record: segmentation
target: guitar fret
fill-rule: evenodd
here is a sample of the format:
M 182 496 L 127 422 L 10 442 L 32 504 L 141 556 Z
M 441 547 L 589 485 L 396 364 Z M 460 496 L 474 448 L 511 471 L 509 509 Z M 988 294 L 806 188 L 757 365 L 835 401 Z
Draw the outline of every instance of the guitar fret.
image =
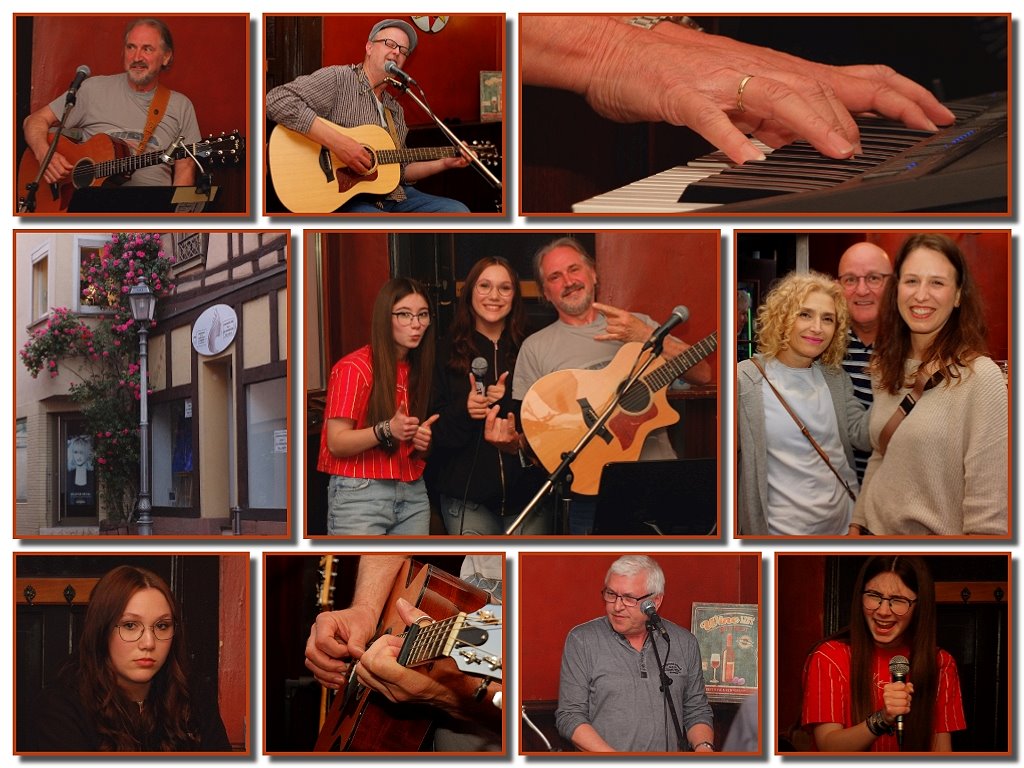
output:
M 717 335 L 713 333 L 671 360 L 644 378 L 643 382 L 649 386 L 652 391 L 657 391 L 668 385 L 680 375 L 709 355 L 717 348 Z

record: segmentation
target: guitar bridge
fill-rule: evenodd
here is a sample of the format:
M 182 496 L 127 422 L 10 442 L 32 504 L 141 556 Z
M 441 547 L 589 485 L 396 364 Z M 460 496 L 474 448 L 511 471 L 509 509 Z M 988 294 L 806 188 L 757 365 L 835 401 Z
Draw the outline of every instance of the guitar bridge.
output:
M 325 147 L 321 147 L 318 163 L 325 177 L 325 181 L 329 183 L 334 181 L 335 177 L 332 165 L 330 151 Z
M 582 398 L 576 401 L 580 407 L 583 418 L 588 430 L 595 424 L 599 416 L 586 398 Z M 613 436 L 604 425 L 595 433 L 607 444 L 611 444 L 613 440 Z

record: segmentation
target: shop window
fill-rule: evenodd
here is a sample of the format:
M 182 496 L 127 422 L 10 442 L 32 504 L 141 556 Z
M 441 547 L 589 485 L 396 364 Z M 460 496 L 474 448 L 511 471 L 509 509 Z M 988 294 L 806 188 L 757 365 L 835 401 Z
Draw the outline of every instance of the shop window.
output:
M 246 386 L 247 468 L 249 508 L 285 509 L 287 502 L 287 411 L 286 378 L 277 378 Z
M 154 507 L 191 508 L 193 504 L 193 483 L 194 473 L 192 399 L 186 398 L 158 404 L 153 408 L 152 425 L 152 503 Z
M 27 462 L 28 440 L 27 419 L 21 418 L 16 421 L 16 502 L 28 502 L 27 481 Z

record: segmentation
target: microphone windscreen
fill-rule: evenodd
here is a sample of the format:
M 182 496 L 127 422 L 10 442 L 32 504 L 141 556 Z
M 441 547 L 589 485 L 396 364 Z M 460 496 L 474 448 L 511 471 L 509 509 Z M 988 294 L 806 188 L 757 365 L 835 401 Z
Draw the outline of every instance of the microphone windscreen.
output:
M 689 318 L 689 311 L 687 307 L 683 305 L 677 305 L 671 313 L 680 317 L 680 322 L 686 322 Z
M 899 676 L 906 677 L 910 670 L 909 660 L 904 655 L 896 655 L 891 658 L 889 662 L 889 668 L 890 674 L 894 677 Z
M 482 379 L 487 373 L 489 368 L 487 360 L 482 357 L 475 357 L 471 363 L 471 371 L 478 381 Z
M 653 600 L 648 598 L 643 601 L 640 605 L 641 612 L 649 616 L 656 612 L 656 607 Z

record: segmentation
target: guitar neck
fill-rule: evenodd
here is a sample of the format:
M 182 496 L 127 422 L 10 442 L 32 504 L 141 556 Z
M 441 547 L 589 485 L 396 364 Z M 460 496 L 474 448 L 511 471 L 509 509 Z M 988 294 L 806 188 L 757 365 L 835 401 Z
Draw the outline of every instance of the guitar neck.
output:
M 409 148 L 377 151 L 378 162 L 382 164 L 393 164 L 426 161 L 459 156 L 459 150 L 454 147 L 436 147 L 432 148 Z
M 438 621 L 423 627 L 414 624 L 406 635 L 406 641 L 397 661 L 405 666 L 410 667 L 448 656 L 452 653 L 459 633 L 465 623 L 466 613 L 461 613 L 449 618 Z
M 164 149 L 100 162 L 93 166 L 94 177 L 101 178 L 126 174 L 158 164 L 163 162 Z M 171 156 L 174 161 L 187 157 L 187 153 L 184 147 L 178 147 Z M 196 151 L 198 144 L 193 144 L 188 147 L 192 152 Z
M 673 358 L 643 379 L 651 391 L 655 392 L 667 386 L 677 378 L 709 355 L 717 349 L 717 331 L 709 335 L 677 356 Z

